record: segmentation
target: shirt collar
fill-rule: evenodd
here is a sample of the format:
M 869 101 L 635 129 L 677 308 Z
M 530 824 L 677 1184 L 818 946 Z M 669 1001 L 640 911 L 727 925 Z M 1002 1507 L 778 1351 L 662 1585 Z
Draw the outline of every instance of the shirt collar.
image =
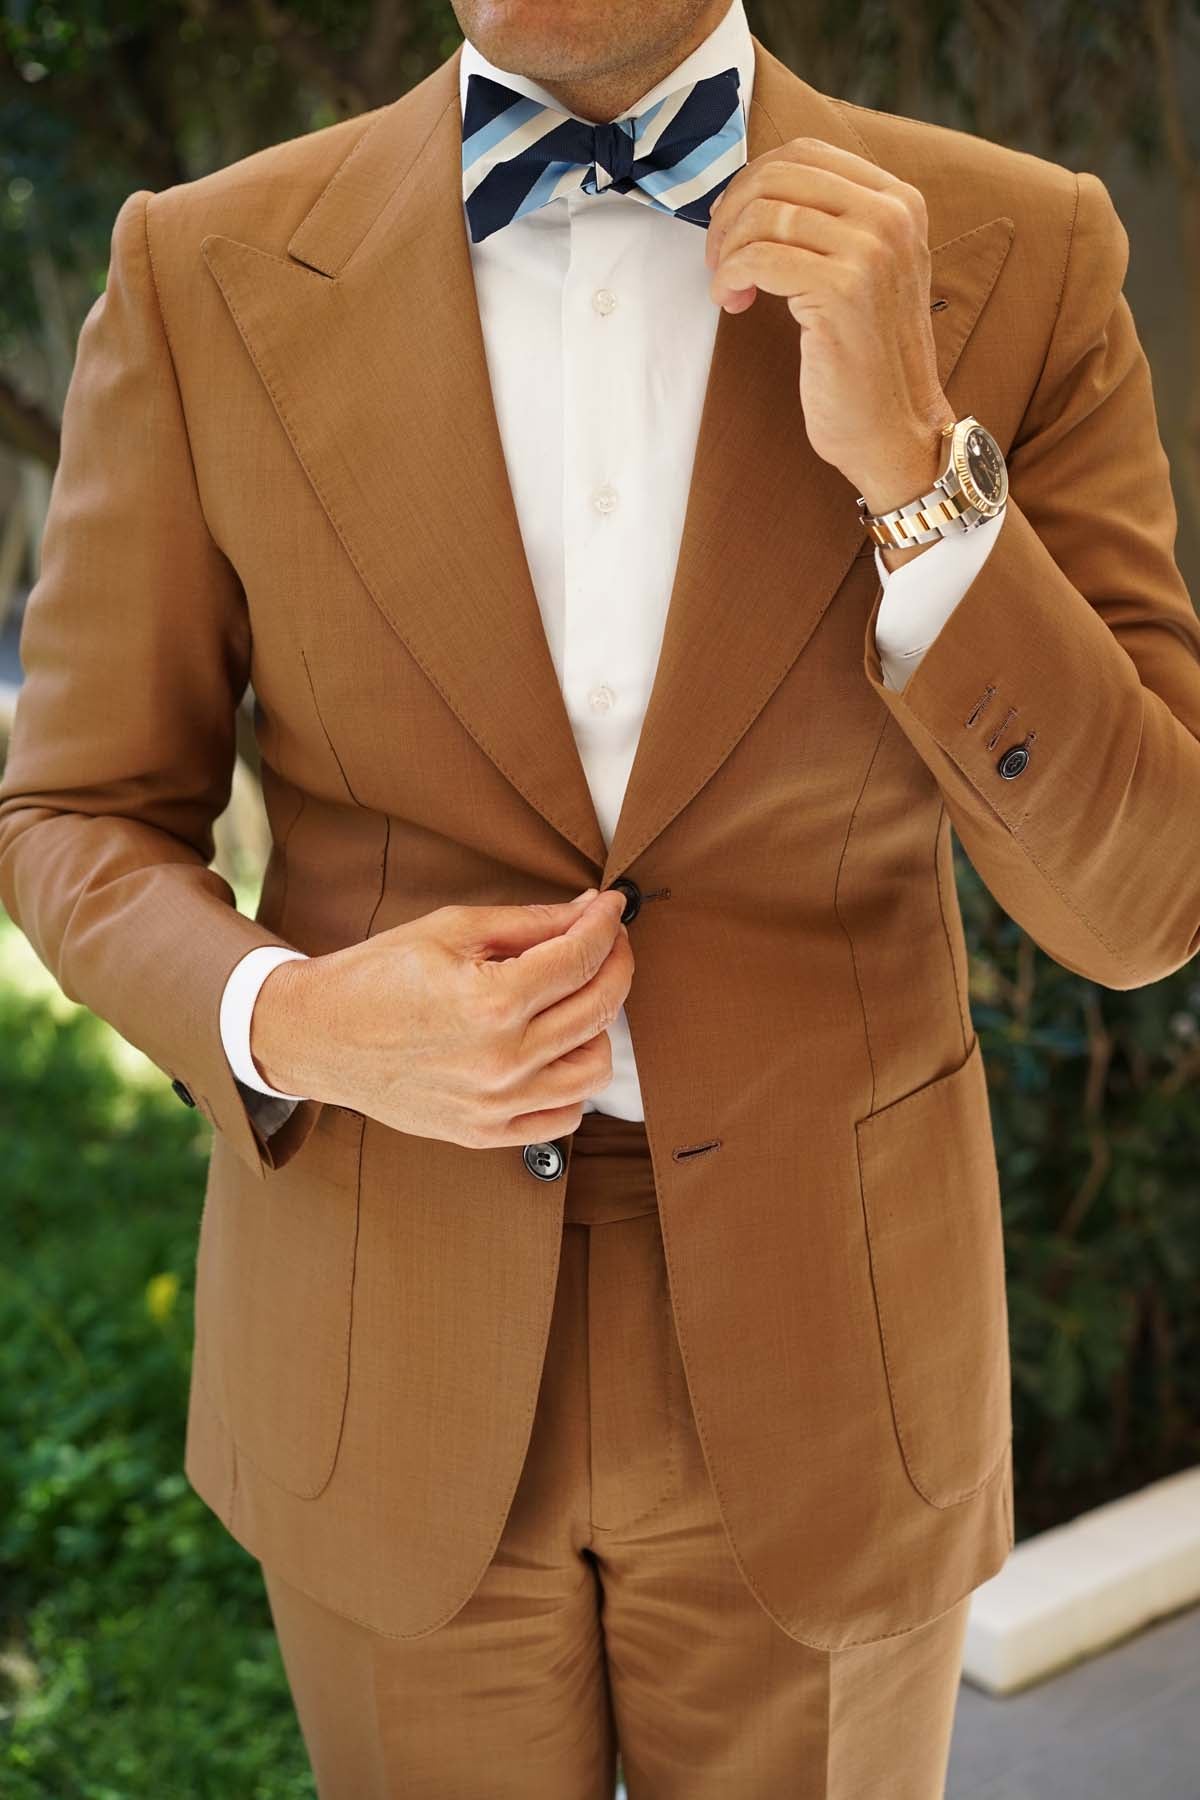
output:
M 734 65 L 738 68 L 744 117 L 748 120 L 755 69 L 754 46 L 742 0 L 733 0 L 720 23 L 677 67 L 617 116 L 622 119 L 638 114 L 680 86 L 708 77 Z M 566 110 L 554 95 L 524 75 L 502 69 L 487 59 L 468 38 L 464 40 L 460 61 L 460 111 L 465 111 L 467 81 L 472 72 L 503 82 L 532 100 L 560 111 Z

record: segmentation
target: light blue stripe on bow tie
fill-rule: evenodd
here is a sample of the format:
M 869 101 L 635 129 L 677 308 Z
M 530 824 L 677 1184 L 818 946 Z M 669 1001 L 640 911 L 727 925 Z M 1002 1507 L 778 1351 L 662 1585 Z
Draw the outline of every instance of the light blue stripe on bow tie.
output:
M 462 145 L 462 164 L 465 172 L 482 155 L 489 151 L 518 128 L 545 111 L 544 107 L 532 99 L 525 98 L 518 101 L 474 132 Z
M 549 164 L 512 217 L 519 217 L 538 208 L 552 197 L 555 189 L 566 173 L 575 168 L 582 179 L 583 171 L 579 164 L 571 161 L 557 161 Z

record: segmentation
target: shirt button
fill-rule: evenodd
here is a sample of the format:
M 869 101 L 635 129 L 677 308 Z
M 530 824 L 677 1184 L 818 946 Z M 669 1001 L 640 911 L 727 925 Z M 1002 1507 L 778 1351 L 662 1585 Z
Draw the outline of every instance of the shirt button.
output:
M 593 503 L 597 511 L 606 515 L 611 513 L 616 507 L 618 500 L 616 489 L 607 484 L 597 489 L 593 497 Z
M 617 296 L 612 290 L 604 288 L 595 291 L 592 297 L 592 305 L 597 312 L 603 315 L 610 314 L 615 308 L 617 304 Z
M 595 712 L 606 712 L 611 709 L 615 701 L 615 695 L 612 689 L 606 684 L 601 684 L 589 690 L 588 697 L 589 704 Z

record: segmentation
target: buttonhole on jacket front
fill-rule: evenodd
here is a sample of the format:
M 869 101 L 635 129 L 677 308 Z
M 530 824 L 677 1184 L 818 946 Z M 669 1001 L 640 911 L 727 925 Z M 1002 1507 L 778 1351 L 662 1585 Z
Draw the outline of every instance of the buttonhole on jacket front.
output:
M 683 1160 L 706 1153 L 722 1146 L 722 1139 L 713 1139 L 696 1145 L 676 1147 L 672 1152 L 673 1160 Z

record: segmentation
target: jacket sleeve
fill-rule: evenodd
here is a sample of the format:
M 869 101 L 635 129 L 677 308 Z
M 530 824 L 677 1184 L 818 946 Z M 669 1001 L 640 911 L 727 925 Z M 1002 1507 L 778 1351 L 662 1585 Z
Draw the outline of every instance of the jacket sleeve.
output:
M 1200 944 L 1200 623 L 1173 556 L 1177 521 L 1166 454 L 1159 436 L 1149 367 L 1123 289 L 1129 241 L 1103 182 L 1085 171 L 1076 176 L 1076 206 L 1060 300 L 1039 379 L 1009 451 L 1010 490 L 1005 516 L 987 560 L 900 693 L 885 686 L 874 634 L 879 595 L 865 631 L 864 666 L 867 678 L 934 776 L 965 852 L 1000 906 L 1061 966 L 1113 989 L 1129 989 L 1156 981 L 1188 962 Z
M 228 802 L 234 766 L 236 708 L 249 678 L 250 632 L 241 583 L 206 529 L 150 256 L 150 193 L 139 190 L 124 200 L 114 224 L 107 286 L 85 318 L 64 409 L 61 446 L 44 532 L 40 572 L 26 606 L 20 646 L 24 672 L 0 795 L 0 899 L 69 998 L 91 1008 L 164 1069 L 260 1178 L 290 1158 L 314 1125 L 321 1103 L 306 1100 L 269 1140 L 256 1129 L 223 1050 L 218 1010 L 227 975 L 246 951 L 281 939 L 237 910 L 231 886 L 211 868 L 214 821 Z

